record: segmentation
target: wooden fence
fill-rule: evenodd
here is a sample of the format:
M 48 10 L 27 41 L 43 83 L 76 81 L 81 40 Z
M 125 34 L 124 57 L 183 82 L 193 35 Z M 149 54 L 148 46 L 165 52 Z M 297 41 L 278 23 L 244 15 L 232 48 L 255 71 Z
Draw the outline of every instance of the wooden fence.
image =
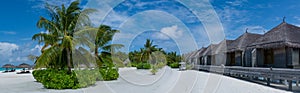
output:
M 262 77 L 266 78 L 267 85 L 269 86 L 270 84 L 270 79 L 275 80 L 287 80 L 288 82 L 288 90 L 292 91 L 292 81 L 299 81 L 300 79 L 300 69 L 292 69 L 274 68 L 267 68 L 253 67 L 249 67 L 231 66 L 220 66 L 202 65 L 195 65 L 193 69 L 199 70 L 206 71 L 214 73 L 222 74 L 231 76 L 232 75 L 239 76 L 256 77 Z

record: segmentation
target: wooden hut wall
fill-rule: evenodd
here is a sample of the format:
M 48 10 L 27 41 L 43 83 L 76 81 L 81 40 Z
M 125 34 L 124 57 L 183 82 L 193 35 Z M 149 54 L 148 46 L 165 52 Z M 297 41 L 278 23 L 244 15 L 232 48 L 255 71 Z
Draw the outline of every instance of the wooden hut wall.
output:
M 286 48 L 275 48 L 277 49 L 273 49 L 274 53 L 274 58 L 273 56 L 274 60 L 274 63 L 271 65 L 267 67 L 273 66 L 271 67 L 281 68 L 285 68 L 286 66 L 286 60 L 287 62 L 286 57 L 286 53 L 287 53 L 285 49 Z
M 256 49 L 256 66 L 259 67 L 264 67 L 264 53 L 263 49 Z
M 229 53 L 227 53 L 226 56 L 226 62 L 225 66 L 230 66 L 231 61 L 231 57 L 230 59 L 232 52 Z
M 244 59 L 245 57 L 244 61 L 244 65 L 243 66 L 247 67 L 251 67 L 252 65 L 252 53 L 250 53 L 254 50 L 252 49 L 249 49 L 245 50 L 244 56 L 245 54 Z
M 242 52 L 241 51 L 237 51 L 236 53 L 235 51 L 235 66 L 242 66 Z
M 207 65 L 211 65 L 212 63 L 212 56 L 208 55 L 206 56 L 205 57 L 205 64 Z
M 299 51 L 300 53 L 299 48 L 294 48 L 292 52 L 292 58 L 293 68 L 299 68 L 299 61 L 300 63 L 299 57 L 300 57 L 299 53 Z
M 286 58 L 287 58 L 285 62 L 286 62 L 286 67 L 289 68 L 293 68 L 292 57 L 293 53 L 292 55 L 293 48 L 290 48 L 286 47 Z
M 222 53 L 218 53 L 220 54 L 216 54 L 215 57 L 215 61 L 214 65 L 218 65 L 219 66 L 223 64 L 224 66 L 226 63 L 226 54 Z

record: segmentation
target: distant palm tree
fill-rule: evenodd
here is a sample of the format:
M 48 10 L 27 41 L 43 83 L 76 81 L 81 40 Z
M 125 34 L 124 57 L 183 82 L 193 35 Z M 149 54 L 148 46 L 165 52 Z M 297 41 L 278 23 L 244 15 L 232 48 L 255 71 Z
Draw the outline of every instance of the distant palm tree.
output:
M 71 72 L 72 64 L 71 55 L 72 57 L 72 52 L 76 43 L 74 37 L 74 35 L 77 31 L 85 29 L 82 27 L 90 25 L 90 20 L 88 16 L 88 14 L 92 13 L 96 10 L 92 9 L 86 9 L 82 10 L 79 6 L 79 0 L 77 0 L 73 2 L 66 8 L 63 4 L 61 7 L 57 6 L 47 5 L 46 7 L 50 16 L 50 20 L 44 17 L 40 17 L 39 21 L 37 23 L 38 28 L 42 28 L 46 30 L 48 32 L 46 33 L 40 33 L 36 34 L 31 38 L 34 40 L 38 40 L 39 43 L 44 43 L 44 45 L 41 49 L 42 53 L 38 58 L 36 62 L 37 67 L 41 66 L 45 66 L 54 68 L 58 67 L 63 68 L 66 66 L 68 67 L 68 71 Z
M 152 41 L 149 39 L 147 39 L 145 45 L 144 43 L 144 48 L 140 50 L 142 51 L 141 60 L 142 61 L 144 62 L 149 60 L 151 58 L 151 54 L 154 52 L 160 50 L 156 48 L 157 46 L 158 45 L 153 45 L 153 41 Z
M 181 61 L 181 56 L 176 53 L 178 52 L 171 52 L 167 53 L 167 64 L 170 65 L 172 63 L 178 62 L 177 63 Z

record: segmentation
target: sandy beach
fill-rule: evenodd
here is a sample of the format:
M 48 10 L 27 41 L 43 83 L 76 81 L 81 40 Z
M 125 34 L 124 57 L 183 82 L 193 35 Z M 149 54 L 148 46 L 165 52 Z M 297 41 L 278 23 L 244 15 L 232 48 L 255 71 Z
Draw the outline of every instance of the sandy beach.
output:
M 178 71 L 177 69 L 173 69 L 166 67 L 160 70 L 156 75 L 152 75 L 148 70 L 137 70 L 134 68 L 119 68 L 120 75 L 120 79 L 113 81 L 97 81 L 96 85 L 85 88 L 75 90 L 71 89 L 61 90 L 45 89 L 41 83 L 35 82 L 35 80 L 31 74 L 16 74 L 16 72 L 8 73 L 0 73 L 0 85 L 1 93 L 55 93 L 213 93 L 250 93 L 289 93 L 288 91 L 276 89 L 253 83 L 233 78 L 215 74 L 190 70 L 184 71 Z

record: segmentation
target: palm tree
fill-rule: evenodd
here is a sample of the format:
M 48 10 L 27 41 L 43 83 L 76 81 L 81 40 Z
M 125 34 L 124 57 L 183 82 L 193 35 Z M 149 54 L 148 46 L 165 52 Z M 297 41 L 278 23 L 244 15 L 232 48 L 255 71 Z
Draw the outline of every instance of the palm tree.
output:
M 51 67 L 55 68 L 56 67 L 64 68 L 67 64 L 69 74 L 71 71 L 72 65 L 71 55 L 72 57 L 72 51 L 74 51 L 74 47 L 76 43 L 77 42 L 73 42 L 76 41 L 73 37 L 75 33 L 76 32 L 83 29 L 84 26 L 86 26 L 90 25 L 90 20 L 88 16 L 88 14 L 89 14 L 95 11 L 94 9 L 86 9 L 82 10 L 79 6 L 79 0 L 77 0 L 73 2 L 66 8 L 63 4 L 61 7 L 57 6 L 49 5 L 47 4 L 46 8 L 47 8 L 50 16 L 50 20 L 44 17 L 40 17 L 39 21 L 37 23 L 37 27 L 45 29 L 49 33 L 40 33 L 36 34 L 32 37 L 34 41 L 35 40 L 38 40 L 39 43 L 44 43 L 44 45 L 42 49 L 42 53 L 38 59 L 37 60 L 36 67 L 45 65 L 51 68 Z M 66 61 L 68 63 L 63 63 Z
M 160 50 L 156 48 L 157 46 L 158 45 L 153 45 L 153 41 L 152 41 L 149 39 L 147 39 L 145 44 L 144 45 L 144 49 L 141 49 L 142 53 L 141 57 L 141 61 L 144 61 L 142 62 L 147 61 L 152 58 L 151 57 L 152 52 L 154 52 Z
M 176 53 L 178 52 L 171 52 L 167 53 L 167 64 L 169 65 L 173 63 L 176 63 L 177 61 L 177 63 L 181 61 L 181 56 Z
M 124 46 L 121 44 L 110 44 L 112 39 L 115 34 L 116 33 L 120 32 L 120 31 L 113 29 L 109 26 L 105 25 L 100 25 L 100 26 L 97 31 L 96 34 L 94 45 L 95 45 L 94 50 L 94 52 L 95 58 L 96 56 L 98 60 L 99 58 L 98 66 L 101 66 L 105 61 L 109 61 L 112 62 L 111 58 L 111 54 L 117 49 L 121 48 Z M 101 55 L 99 55 L 99 50 L 100 52 Z

